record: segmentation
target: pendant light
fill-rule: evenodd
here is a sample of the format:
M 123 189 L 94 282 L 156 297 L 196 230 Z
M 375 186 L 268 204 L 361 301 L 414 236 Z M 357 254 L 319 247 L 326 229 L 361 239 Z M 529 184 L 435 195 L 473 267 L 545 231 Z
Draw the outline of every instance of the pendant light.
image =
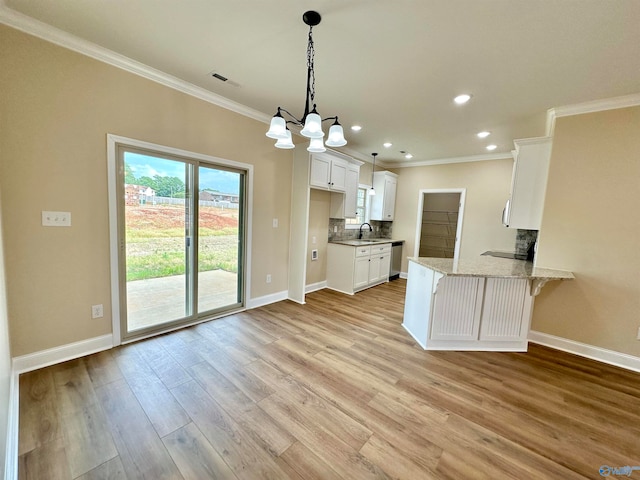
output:
M 307 83 L 304 114 L 300 120 L 283 108 L 278 107 L 277 112 L 272 119 L 266 136 L 277 140 L 275 147 L 280 148 L 295 148 L 291 140 L 291 133 L 287 127 L 288 122 L 303 128 L 299 133 L 311 140 L 307 150 L 311 152 L 322 152 L 326 151 L 323 140 L 322 121 L 333 120 L 326 143 L 330 147 L 340 147 L 346 145 L 343 129 L 339 122 L 337 116 L 328 117 L 323 119 L 318 113 L 314 102 L 315 98 L 314 44 L 312 34 L 312 28 L 320 23 L 321 17 L 317 11 L 306 11 L 303 16 L 303 21 L 309 28 L 307 54 Z M 291 119 L 289 120 L 284 119 L 283 112 Z
M 373 185 L 374 183 L 375 164 L 377 153 L 372 153 L 373 159 L 372 175 L 371 180 L 371 187 L 368 192 L 368 196 L 372 196 L 376 195 L 376 193 Z

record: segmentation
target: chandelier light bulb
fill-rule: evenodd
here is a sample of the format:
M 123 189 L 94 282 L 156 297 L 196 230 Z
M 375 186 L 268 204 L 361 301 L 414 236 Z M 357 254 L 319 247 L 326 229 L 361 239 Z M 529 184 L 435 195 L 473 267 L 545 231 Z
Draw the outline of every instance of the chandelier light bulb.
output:
M 282 149 L 291 149 L 295 148 L 295 146 L 292 141 L 292 137 L 291 133 L 289 129 L 286 129 L 286 138 L 279 138 L 275 144 L 275 147 Z
M 279 112 L 271 119 L 270 127 L 266 135 L 267 137 L 275 139 L 287 139 L 287 133 L 286 122 Z
M 343 127 L 338 123 L 337 118 L 335 122 L 330 128 L 328 138 L 325 144 L 330 147 L 340 147 L 346 145 L 347 141 L 344 137 Z
M 320 138 L 312 138 L 310 141 L 309 146 L 307 150 L 312 153 L 321 153 L 326 151 L 326 149 L 324 145 L 322 137 L 318 137 Z
M 322 121 L 320 115 L 316 112 L 314 107 L 314 110 L 307 115 L 303 129 L 300 133 L 304 136 L 311 139 L 320 138 L 324 137 L 324 133 L 322 130 Z

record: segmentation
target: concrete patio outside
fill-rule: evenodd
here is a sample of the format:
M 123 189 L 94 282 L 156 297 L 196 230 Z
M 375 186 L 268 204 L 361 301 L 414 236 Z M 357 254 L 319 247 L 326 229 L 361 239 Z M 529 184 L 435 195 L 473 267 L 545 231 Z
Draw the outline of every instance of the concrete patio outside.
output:
M 127 282 L 127 307 L 129 331 L 141 329 L 179 319 L 185 317 L 185 302 L 186 288 L 184 275 L 178 275 L 165 277 Z M 199 289 L 198 310 L 202 312 L 237 303 L 237 273 L 220 270 L 213 270 L 199 273 Z

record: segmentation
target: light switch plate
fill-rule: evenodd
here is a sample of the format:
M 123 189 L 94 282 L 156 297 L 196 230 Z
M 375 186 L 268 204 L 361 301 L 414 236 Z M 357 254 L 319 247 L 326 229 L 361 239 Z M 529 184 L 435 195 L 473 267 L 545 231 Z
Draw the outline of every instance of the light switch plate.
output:
M 42 226 L 67 227 L 71 227 L 71 212 L 42 211 Z

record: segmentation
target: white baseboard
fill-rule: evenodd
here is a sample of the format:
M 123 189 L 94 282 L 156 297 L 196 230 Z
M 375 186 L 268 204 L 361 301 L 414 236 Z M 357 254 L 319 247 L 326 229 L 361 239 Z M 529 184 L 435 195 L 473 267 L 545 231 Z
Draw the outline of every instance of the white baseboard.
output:
M 309 293 L 323 289 L 327 287 L 327 282 L 325 281 L 321 281 L 323 282 L 319 282 L 312 284 L 306 285 L 305 288 L 305 293 Z
M 528 335 L 528 340 L 534 343 L 549 347 L 591 359 L 633 371 L 640 372 L 640 358 L 638 357 L 571 340 L 536 331 L 530 331 Z
M 288 291 L 283 291 L 272 294 L 250 299 L 247 301 L 246 308 L 249 309 L 257 308 L 266 305 L 288 299 Z
M 7 416 L 7 426 L 5 452 L 5 457 L 4 480 L 18 480 L 18 464 L 19 442 L 19 374 L 13 370 L 11 374 L 9 394 L 9 400 Z
M 112 334 L 107 334 L 101 336 L 33 353 L 12 358 L 12 364 L 13 370 L 17 375 L 48 366 L 88 355 L 94 353 L 112 348 L 113 346 L 113 338 Z
M 406 272 L 400 272 L 400 278 L 403 279 L 407 279 L 408 277 L 408 273 Z

